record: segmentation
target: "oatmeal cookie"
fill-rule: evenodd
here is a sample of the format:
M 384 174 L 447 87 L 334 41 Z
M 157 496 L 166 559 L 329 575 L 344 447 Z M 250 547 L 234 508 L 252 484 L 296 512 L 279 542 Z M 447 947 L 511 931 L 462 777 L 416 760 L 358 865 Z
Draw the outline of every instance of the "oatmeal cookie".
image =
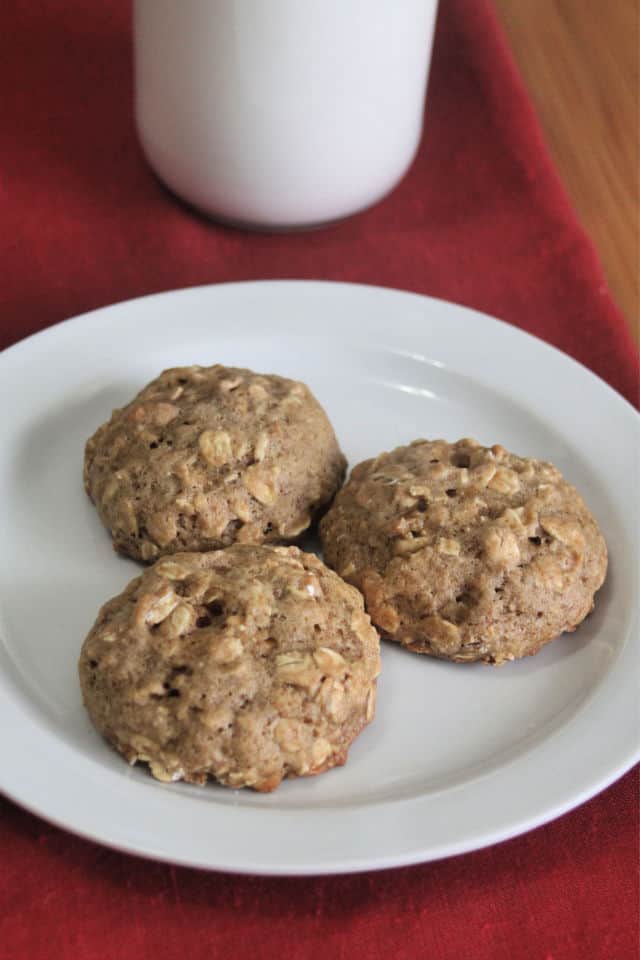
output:
M 496 664 L 533 654 L 562 631 L 572 631 L 592 609 L 594 595 L 604 581 L 608 556 L 602 534 L 580 495 L 550 463 L 511 455 L 500 445 L 487 448 L 468 438 L 455 443 L 420 440 L 357 465 L 320 525 L 325 561 L 364 594 L 367 611 L 384 636 L 416 652 L 462 662 L 478 660 Z
M 148 562 L 177 551 L 218 549 L 233 543 L 290 542 L 310 526 L 315 512 L 331 499 L 343 480 L 346 463 L 325 412 L 304 384 L 273 375 L 258 375 L 248 370 L 217 365 L 208 368 L 196 366 L 166 370 L 98 429 L 85 445 L 84 484 L 113 540 L 116 549 L 136 559 Z
M 346 761 L 349 745 L 374 715 L 377 677 L 380 669 L 379 638 L 364 610 L 362 596 L 315 557 L 294 547 L 238 545 L 207 553 L 181 553 L 158 561 L 103 607 L 83 646 L 79 667 L 84 702 L 97 729 L 131 763 L 146 761 L 157 780 L 184 780 L 200 784 L 210 777 L 227 786 L 272 791 L 284 778 L 317 774 Z

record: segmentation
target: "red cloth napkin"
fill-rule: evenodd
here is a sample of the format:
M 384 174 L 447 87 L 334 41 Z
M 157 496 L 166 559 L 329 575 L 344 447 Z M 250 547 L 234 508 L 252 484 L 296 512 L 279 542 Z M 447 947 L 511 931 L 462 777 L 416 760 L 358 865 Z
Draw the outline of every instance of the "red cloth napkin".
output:
M 160 186 L 142 160 L 132 122 L 129 8 L 125 0 L 89 4 L 80 0 L 9 0 L 2 13 L 5 42 L 0 71 L 4 123 L 0 151 L 2 230 L 0 268 L 1 346 L 89 308 L 154 291 L 213 281 L 282 277 L 337 279 L 381 284 L 431 294 L 479 308 L 538 335 L 582 361 L 631 400 L 637 398 L 637 357 L 623 318 L 610 297 L 594 249 L 576 221 L 544 147 L 534 116 L 486 0 L 444 0 L 439 18 L 422 147 L 410 173 L 393 195 L 371 210 L 341 224 L 307 234 L 256 235 L 219 227 L 190 212 Z M 350 877 L 278 880 L 202 873 L 148 862 L 103 849 L 50 826 L 0 800 L 0 958 L 40 960 L 237 957 L 276 958 L 447 958 L 623 960 L 637 955 L 638 835 L 637 775 L 631 772 L 600 796 L 548 826 L 487 850 L 429 865 Z

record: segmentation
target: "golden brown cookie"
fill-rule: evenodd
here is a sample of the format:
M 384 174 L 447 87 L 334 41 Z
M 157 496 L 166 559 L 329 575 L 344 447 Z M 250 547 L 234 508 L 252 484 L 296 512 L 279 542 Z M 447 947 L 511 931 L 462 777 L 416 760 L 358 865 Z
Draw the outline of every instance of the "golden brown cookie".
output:
M 350 744 L 375 713 L 376 679 L 380 671 L 379 638 L 364 610 L 362 596 L 315 557 L 294 547 L 235 545 L 225 550 L 201 554 L 183 553 L 158 561 L 103 607 L 83 646 L 79 667 L 84 702 L 97 729 L 131 763 L 146 761 L 157 780 L 204 783 L 209 776 L 230 787 L 250 786 L 259 791 L 272 791 L 283 778 L 317 774 L 345 762 Z
M 468 438 L 455 443 L 420 440 L 357 465 L 320 526 L 325 561 L 364 593 L 366 608 L 383 635 L 417 652 L 461 662 L 480 660 L 496 664 L 533 654 L 562 631 L 572 631 L 592 609 L 594 595 L 604 581 L 607 565 L 606 545 L 595 521 L 575 488 L 550 463 L 514 456 L 500 446 L 485 447 Z
M 315 512 L 331 499 L 343 480 L 346 463 L 324 410 L 304 384 L 273 375 L 258 375 L 248 370 L 219 366 L 195 367 L 168 369 L 139 393 L 131 403 L 119 410 L 87 441 L 84 466 L 84 484 L 112 538 L 116 549 L 134 558 L 150 561 L 177 551 L 218 549 L 235 542 L 255 543 L 292 541 L 310 526 Z

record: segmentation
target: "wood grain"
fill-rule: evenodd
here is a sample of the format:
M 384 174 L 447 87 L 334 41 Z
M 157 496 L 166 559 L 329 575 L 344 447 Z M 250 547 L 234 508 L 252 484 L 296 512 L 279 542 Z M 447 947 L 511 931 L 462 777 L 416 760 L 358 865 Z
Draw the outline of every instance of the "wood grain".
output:
M 640 21 L 638 0 L 494 0 L 496 10 L 539 116 L 549 147 L 579 216 L 598 249 L 612 294 L 627 318 L 637 342 L 640 330 L 640 109 L 639 82 Z

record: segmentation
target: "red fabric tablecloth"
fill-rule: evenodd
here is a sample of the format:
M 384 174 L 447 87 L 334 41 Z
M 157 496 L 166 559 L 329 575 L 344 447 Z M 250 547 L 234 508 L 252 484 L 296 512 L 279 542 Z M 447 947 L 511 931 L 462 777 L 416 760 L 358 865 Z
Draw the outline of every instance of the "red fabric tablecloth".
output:
M 484 310 L 540 336 L 582 361 L 632 401 L 638 396 L 637 357 L 624 322 L 609 293 L 593 248 L 577 223 L 544 148 L 533 114 L 486 0 L 443 0 L 435 46 L 422 147 L 408 176 L 390 197 L 369 211 L 336 226 L 306 234 L 254 235 L 212 225 L 173 199 L 149 173 L 136 143 L 132 119 L 129 7 L 124 0 L 88 3 L 75 0 L 8 0 L 2 10 L 0 186 L 0 343 L 1 347 L 64 318 L 107 303 L 158 290 L 215 281 L 280 277 L 338 279 L 381 284 L 439 296 Z M 435 864 L 350 877 L 278 880 L 200 873 L 139 860 L 81 841 L 0 800 L 0 957 L 16 959 L 186 957 L 385 958 L 615 960 L 637 956 L 638 854 L 637 776 L 633 771 L 598 797 L 550 825 L 493 848 Z

